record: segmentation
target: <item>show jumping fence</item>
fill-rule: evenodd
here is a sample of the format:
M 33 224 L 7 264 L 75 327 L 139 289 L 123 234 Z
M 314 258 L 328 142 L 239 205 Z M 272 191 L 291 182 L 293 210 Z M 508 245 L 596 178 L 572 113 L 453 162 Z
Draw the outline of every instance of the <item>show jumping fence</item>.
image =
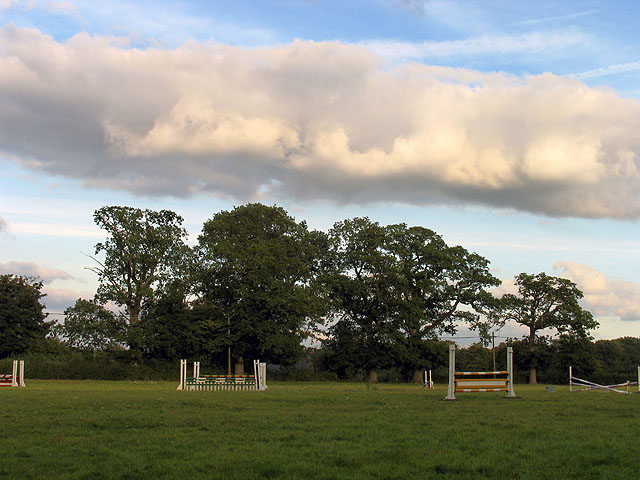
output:
M 448 393 L 444 400 L 455 400 L 455 393 L 464 392 L 507 392 L 507 397 L 512 398 L 516 397 L 513 385 L 513 347 L 507 347 L 507 370 L 501 371 L 467 372 L 455 372 L 455 345 L 451 344 L 449 352 L 449 378 Z
M 623 394 L 635 393 L 631 391 L 631 386 L 638 386 L 638 393 L 640 393 L 640 366 L 637 367 L 638 380 L 634 382 L 628 381 L 622 383 L 609 385 L 603 385 L 576 377 L 573 376 L 572 366 L 569 367 L 570 388 L 570 392 L 575 392 L 599 390 L 610 391 Z M 620 387 L 626 387 L 626 391 L 617 389 Z M 581 387 L 576 390 L 574 387 Z
M 0 374 L 0 387 L 25 387 L 24 376 L 24 360 L 14 360 L 12 366 L 12 374 Z
M 187 376 L 187 360 L 180 360 L 180 383 L 176 390 L 201 391 L 233 391 L 252 390 L 263 391 L 267 389 L 266 380 L 266 363 L 262 363 L 257 360 L 253 361 L 254 371 L 254 375 L 200 375 L 200 362 L 193 362 L 193 376 Z

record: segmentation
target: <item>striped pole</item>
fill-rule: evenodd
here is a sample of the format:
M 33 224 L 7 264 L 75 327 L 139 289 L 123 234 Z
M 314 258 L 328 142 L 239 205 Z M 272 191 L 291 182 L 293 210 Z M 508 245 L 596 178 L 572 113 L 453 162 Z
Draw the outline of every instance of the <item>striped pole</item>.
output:
M 447 396 L 446 395 L 445 400 L 455 400 L 455 345 L 450 343 L 449 350 L 449 380 Z

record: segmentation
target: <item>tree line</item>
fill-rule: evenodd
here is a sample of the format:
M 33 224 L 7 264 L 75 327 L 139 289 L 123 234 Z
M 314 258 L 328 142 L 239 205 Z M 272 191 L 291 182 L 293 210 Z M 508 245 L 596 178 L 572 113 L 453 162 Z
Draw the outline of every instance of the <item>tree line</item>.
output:
M 460 246 L 449 246 L 438 233 L 422 226 L 382 225 L 364 216 L 337 222 L 327 232 L 312 230 L 279 207 L 253 203 L 218 212 L 205 222 L 195 246 L 188 246 L 182 217 L 169 210 L 152 211 L 123 206 L 106 206 L 94 212 L 94 222 L 108 233 L 106 240 L 97 244 L 92 259 L 99 286 L 93 299 L 78 299 L 59 324 L 45 320 L 40 280 L 12 275 L 0 275 L 0 333 L 3 339 L 0 358 L 31 349 L 44 338 L 75 350 L 89 352 L 123 352 L 140 361 L 195 358 L 239 374 L 248 360 L 257 359 L 286 366 L 313 355 L 316 367 L 343 377 L 359 375 L 375 383 L 381 370 L 397 369 L 406 380 L 420 381 L 423 371 L 443 364 L 441 337 L 454 335 L 461 324 L 477 332 L 481 342 L 487 340 L 490 332 L 511 321 L 529 328 L 527 337 L 509 342 L 521 346 L 530 382 L 537 383 L 538 371 L 552 365 L 545 360 L 560 341 L 594 345 L 588 333 L 597 325 L 591 314 L 578 305 L 583 293 L 569 280 L 544 274 L 521 273 L 514 279 L 518 292 L 497 298 L 489 291 L 501 283 L 490 271 L 489 260 Z

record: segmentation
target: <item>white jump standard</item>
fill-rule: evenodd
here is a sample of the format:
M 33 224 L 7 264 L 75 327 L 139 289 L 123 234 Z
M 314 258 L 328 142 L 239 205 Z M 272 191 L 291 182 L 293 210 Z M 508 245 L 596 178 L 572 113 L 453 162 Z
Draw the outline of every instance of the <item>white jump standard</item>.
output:
M 187 376 L 187 360 L 180 360 L 180 383 L 176 390 L 201 391 L 220 391 L 227 390 L 237 391 L 244 390 L 263 391 L 267 389 L 266 380 L 266 363 L 262 363 L 257 360 L 253 361 L 254 367 L 254 375 L 200 375 L 200 362 L 193 362 L 193 376 Z
M 607 385 L 602 385 L 582 379 L 573 376 L 572 367 L 569 367 L 570 388 L 570 392 L 576 392 L 598 390 L 610 391 L 623 394 L 634 393 L 630 391 L 630 386 L 638 386 L 638 393 L 640 393 L 640 366 L 637 367 L 638 371 L 638 381 L 634 382 L 629 381 L 617 384 Z M 617 389 L 619 387 L 627 387 L 626 391 Z M 576 390 L 573 387 L 583 387 Z
M 432 379 L 432 375 L 431 370 L 425 370 L 424 373 L 424 388 L 429 389 L 434 389 L 434 385 L 435 385 Z
M 24 360 L 14 360 L 12 366 L 12 374 L 0 374 L 0 387 L 25 387 L 24 376 Z
M 469 372 L 455 372 L 455 345 L 451 344 L 449 352 L 449 378 L 448 393 L 444 400 L 455 400 L 455 392 L 507 392 L 507 398 L 512 398 L 516 397 L 513 385 L 513 347 L 507 347 L 507 370 L 503 371 Z

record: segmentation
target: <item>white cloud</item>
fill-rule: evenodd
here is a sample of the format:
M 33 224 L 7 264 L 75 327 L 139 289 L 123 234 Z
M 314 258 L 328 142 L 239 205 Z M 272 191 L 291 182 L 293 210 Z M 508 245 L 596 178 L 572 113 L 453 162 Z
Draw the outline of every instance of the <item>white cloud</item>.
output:
M 31 262 L 10 261 L 8 262 L 0 262 L 0 272 L 4 274 L 10 274 L 33 277 L 39 277 L 43 283 L 48 284 L 57 279 L 64 280 L 74 279 L 74 277 L 64 270 L 50 268 Z
M 439 59 L 443 57 L 465 56 L 466 57 L 484 54 L 498 54 L 502 55 L 515 54 L 530 54 L 536 52 L 543 52 L 556 53 L 561 49 L 583 44 L 589 41 L 586 36 L 578 32 L 565 31 L 531 32 L 517 34 L 486 35 L 458 40 L 426 42 L 417 43 L 388 40 L 378 40 L 368 41 L 364 45 L 375 53 L 383 57 L 393 59 Z
M 0 234 L 6 232 L 8 229 L 8 224 L 1 216 L 0 218 Z
M 54 224 L 46 223 L 15 222 L 11 224 L 11 233 L 17 233 L 54 236 L 59 237 L 77 237 L 104 238 L 105 233 L 97 227 L 59 223 Z
M 573 262 L 560 261 L 554 265 L 554 269 L 567 278 L 574 282 L 584 292 L 583 306 L 592 312 L 596 316 L 615 317 L 625 320 L 640 320 L 640 283 L 621 279 L 610 278 L 602 272 L 591 266 Z
M 340 202 L 473 203 L 555 215 L 626 218 L 640 217 L 640 137 L 640 101 L 622 98 L 609 89 L 589 88 L 578 80 L 549 74 L 523 77 L 413 64 L 391 67 L 365 47 L 332 42 L 297 41 L 288 45 L 251 49 L 220 44 L 191 42 L 177 49 L 131 49 L 125 40 L 78 35 L 62 44 L 34 30 L 8 26 L 0 30 L 0 153 L 32 170 L 79 179 L 87 186 L 127 190 L 135 194 L 185 196 L 205 193 L 230 196 L 242 201 L 266 197 Z
M 640 62 L 628 62 L 630 63 L 616 64 L 605 67 L 598 68 L 575 74 L 569 76 L 573 78 L 584 79 L 604 76 L 627 72 L 632 71 L 636 71 L 640 70 Z
M 46 311 L 56 313 L 63 313 L 66 308 L 73 306 L 78 298 L 90 299 L 94 297 L 94 293 L 83 291 L 83 292 L 70 289 L 62 289 L 52 288 L 49 286 L 45 286 L 41 291 L 47 295 L 42 299 L 42 303 L 46 306 Z M 62 317 L 58 316 L 49 317 L 49 320 L 53 319 L 62 320 Z

